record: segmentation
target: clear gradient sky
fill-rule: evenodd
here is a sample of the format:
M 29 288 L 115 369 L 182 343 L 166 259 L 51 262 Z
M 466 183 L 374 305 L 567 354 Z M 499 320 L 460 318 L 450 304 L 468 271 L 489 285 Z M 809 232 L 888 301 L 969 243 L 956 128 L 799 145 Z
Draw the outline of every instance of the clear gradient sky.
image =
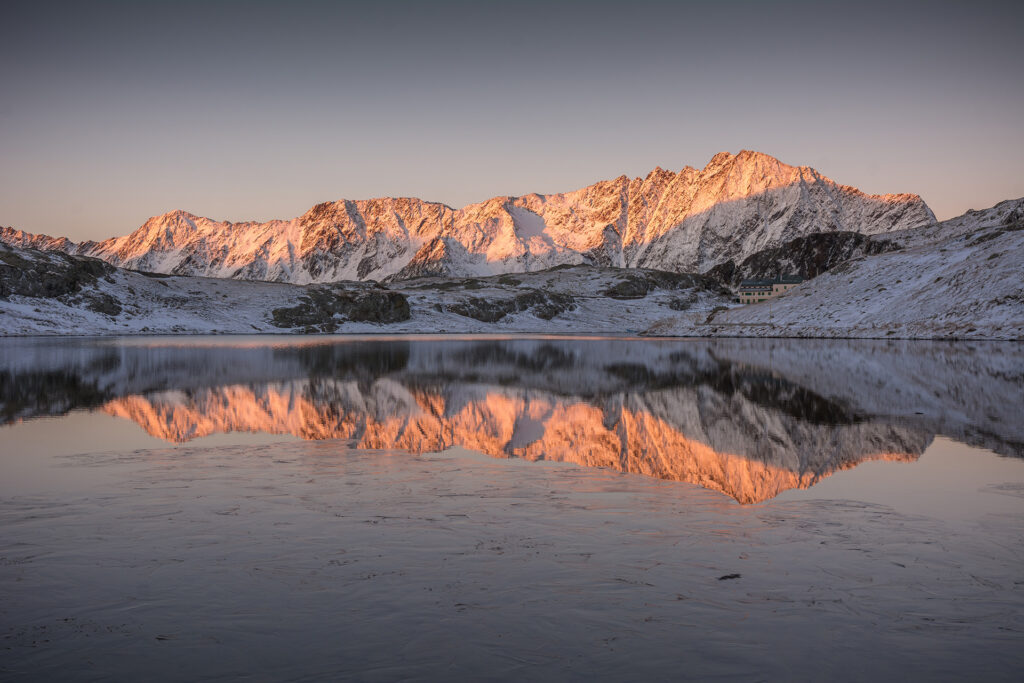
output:
M 292 218 L 321 200 L 411 195 L 459 206 L 496 195 L 567 191 L 619 174 L 644 175 L 653 167 L 703 166 L 715 152 L 756 149 L 792 164 L 809 164 L 836 180 L 872 192 L 913 192 L 922 195 L 940 219 L 1024 194 L 1024 2 L 641 2 L 194 2 L 4 2 L 0 36 L 0 224 L 82 240 L 130 233 L 149 216 L 180 208 L 221 220 Z

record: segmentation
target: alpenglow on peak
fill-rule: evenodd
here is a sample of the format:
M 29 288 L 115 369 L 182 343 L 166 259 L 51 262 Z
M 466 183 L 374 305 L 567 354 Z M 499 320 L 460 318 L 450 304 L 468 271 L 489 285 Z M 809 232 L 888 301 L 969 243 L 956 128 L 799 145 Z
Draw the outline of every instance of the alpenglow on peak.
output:
M 718 153 L 700 170 L 687 166 L 676 172 L 657 167 L 642 178 L 617 177 L 566 193 L 497 197 L 456 210 L 441 203 L 403 197 L 319 203 L 297 218 L 258 223 L 218 221 L 177 210 L 152 218 L 131 234 L 98 242 L 76 242 L 4 228 L 0 239 L 13 245 L 55 249 L 104 259 L 118 266 L 162 273 L 302 283 L 413 277 L 424 275 L 474 276 L 538 270 L 564 264 L 654 268 L 678 272 L 704 272 L 725 261 L 739 261 L 759 251 L 811 233 L 846 231 L 870 235 L 933 225 L 936 219 L 921 197 L 911 194 L 870 195 L 837 183 L 810 167 L 787 165 L 766 154 L 746 150 Z

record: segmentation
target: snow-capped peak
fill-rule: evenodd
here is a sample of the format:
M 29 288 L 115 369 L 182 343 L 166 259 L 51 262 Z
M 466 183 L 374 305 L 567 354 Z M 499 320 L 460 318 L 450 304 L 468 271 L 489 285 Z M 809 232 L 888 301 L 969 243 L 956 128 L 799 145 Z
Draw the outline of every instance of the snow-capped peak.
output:
M 656 167 L 643 178 L 618 177 L 566 193 L 497 197 L 456 210 L 443 204 L 407 197 L 333 201 L 318 204 L 296 219 L 238 223 L 210 220 L 179 209 L 150 219 L 134 233 L 96 243 L 75 244 L 65 240 L 4 232 L 3 240 L 95 256 L 125 267 L 168 273 L 285 281 L 298 283 L 376 279 L 428 272 L 475 275 L 538 270 L 556 265 L 582 263 L 701 272 L 730 259 L 736 262 L 762 249 L 814 232 L 848 231 L 875 234 L 936 225 L 934 216 L 919 196 L 907 194 L 869 195 L 836 183 L 809 167 L 787 165 L 768 155 L 746 150 L 718 153 L 700 170 L 687 166 L 676 172 Z

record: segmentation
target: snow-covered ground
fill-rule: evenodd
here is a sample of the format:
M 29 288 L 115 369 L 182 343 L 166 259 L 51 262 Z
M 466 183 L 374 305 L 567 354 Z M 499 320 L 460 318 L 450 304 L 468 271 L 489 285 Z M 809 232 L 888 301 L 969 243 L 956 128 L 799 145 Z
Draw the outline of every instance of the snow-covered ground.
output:
M 961 215 L 935 224 L 890 232 L 877 238 L 893 241 L 905 247 L 911 247 L 942 242 L 990 228 L 997 228 L 1018 224 L 1024 219 L 1024 197 L 1002 201 L 988 209 L 976 210 L 972 209 Z
M 268 313 L 272 308 L 295 304 L 304 289 L 295 285 L 190 277 L 154 277 L 118 269 L 107 279 L 102 278 L 82 288 L 84 292 L 110 295 L 121 305 L 122 311 L 117 316 L 94 311 L 74 301 L 74 297 L 50 298 L 15 295 L 0 300 L 0 329 L 4 335 L 77 335 L 187 333 L 192 334 L 213 333 L 282 332 L 270 324 Z
M 638 333 L 674 311 L 670 306 L 685 306 L 691 319 L 704 319 L 714 307 L 729 304 L 728 294 L 702 280 L 682 277 L 679 282 L 657 287 L 640 298 L 614 298 L 601 293 L 621 283 L 647 282 L 646 271 L 596 268 L 586 266 L 535 273 L 474 279 L 422 278 L 396 283 L 389 288 L 407 297 L 411 314 L 408 320 L 390 323 L 352 322 L 336 315 L 337 333 L 486 333 L 523 332 L 568 334 L 585 333 Z M 273 309 L 299 306 L 310 290 L 298 285 L 183 276 L 155 277 L 118 268 L 108 277 L 84 286 L 82 293 L 54 298 L 13 295 L 0 300 L 0 330 L 3 335 L 209 334 L 288 333 L 307 331 L 305 327 L 283 328 L 273 325 Z M 528 301 L 491 323 L 454 311 L 484 307 L 540 292 L 562 298 L 561 311 L 547 320 L 542 309 Z M 113 297 L 124 308 L 117 316 L 96 312 L 81 304 L 82 296 L 92 293 Z M 379 291 L 367 283 L 345 283 L 340 291 Z M 685 286 L 690 279 L 699 284 L 694 289 Z M 16 250 L 21 255 L 32 255 L 32 250 Z

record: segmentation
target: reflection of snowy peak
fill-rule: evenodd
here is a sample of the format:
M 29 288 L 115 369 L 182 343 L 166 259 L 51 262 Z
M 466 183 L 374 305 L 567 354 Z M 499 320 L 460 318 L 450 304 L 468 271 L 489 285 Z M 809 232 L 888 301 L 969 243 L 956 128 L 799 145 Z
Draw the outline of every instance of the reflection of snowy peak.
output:
M 190 344 L 171 342 L 113 344 L 14 339 L 0 346 L 0 423 L 88 408 L 131 419 L 155 436 L 177 442 L 226 431 L 259 431 L 313 439 L 342 438 L 364 447 L 429 452 L 460 445 L 499 457 L 556 460 L 696 483 L 744 501 L 764 500 L 788 488 L 811 486 L 825 476 L 868 459 L 908 460 L 918 456 L 937 433 L 1015 457 L 1024 457 L 1024 428 L 1016 418 L 1021 411 L 1020 376 L 1022 352 L 1016 346 L 922 343 L 730 340 L 520 339 L 349 341 L 344 343 L 216 340 Z
M 743 503 L 761 502 L 791 488 L 807 488 L 835 471 L 876 459 L 909 461 L 917 458 L 931 442 L 931 433 L 884 424 L 857 423 L 834 425 L 812 424 L 740 397 L 729 397 L 682 387 L 642 395 L 628 394 L 611 397 L 600 406 L 569 397 L 508 388 L 448 387 L 463 396 L 453 401 L 440 393 L 414 389 L 387 379 L 362 387 L 359 382 L 324 379 L 259 386 L 234 385 L 195 392 L 169 392 L 116 399 L 102 406 L 106 413 L 135 421 L 153 436 L 178 443 L 218 432 L 249 431 L 292 435 L 308 439 L 352 439 L 358 448 L 403 450 L 422 454 L 462 446 L 494 456 L 566 462 L 694 483 L 723 492 Z M 650 408 L 671 408 L 659 415 Z
M 438 274 L 463 276 L 530 271 L 568 263 L 657 268 L 675 271 L 703 271 L 730 259 L 737 262 L 756 252 L 809 233 L 843 231 L 873 234 L 933 226 L 936 219 L 917 195 L 869 195 L 830 180 L 809 167 L 788 166 L 767 155 L 744 151 L 718 154 L 701 170 L 687 167 L 677 173 L 657 168 L 643 178 L 620 177 L 568 193 L 495 198 L 456 210 L 441 204 L 404 197 L 322 203 L 293 220 L 239 223 L 219 222 L 178 211 L 152 218 L 130 235 L 82 244 L 5 229 L 0 238 L 15 245 L 57 249 L 102 258 L 120 266 L 156 272 L 303 283 Z

